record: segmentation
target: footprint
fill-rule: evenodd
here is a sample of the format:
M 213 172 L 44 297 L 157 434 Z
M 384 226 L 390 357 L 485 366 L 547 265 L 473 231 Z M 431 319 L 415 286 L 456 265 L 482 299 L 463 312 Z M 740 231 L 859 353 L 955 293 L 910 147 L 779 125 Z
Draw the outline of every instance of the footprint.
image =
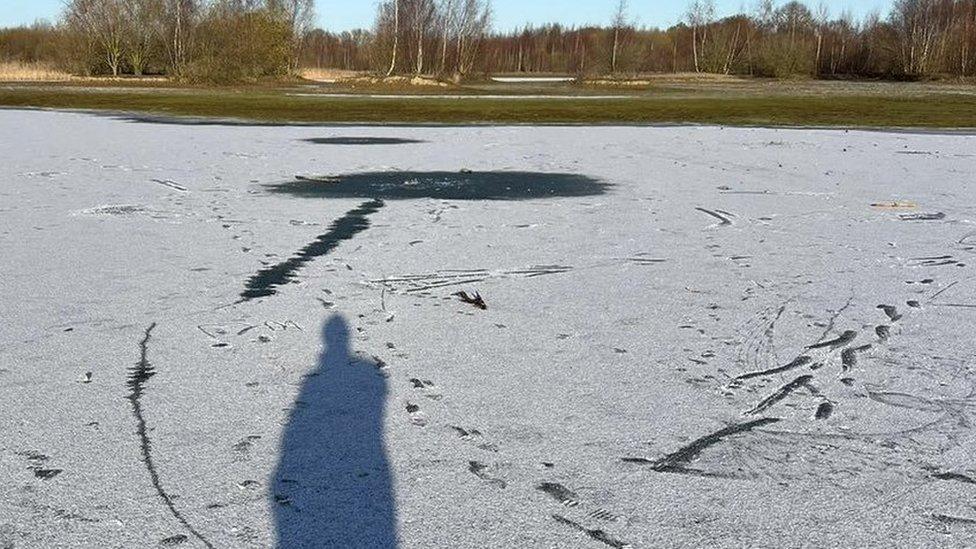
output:
M 503 489 L 507 487 L 507 484 L 504 480 L 492 477 L 487 472 L 488 466 L 478 461 L 469 461 L 469 471 L 481 479 L 491 484 Z
M 543 482 L 537 486 L 537 490 L 541 491 L 545 493 L 558 501 L 563 505 L 569 507 L 577 506 L 580 502 L 578 495 L 561 484 L 548 482 Z
M 33 472 L 35 477 L 44 480 L 50 480 L 57 476 L 64 471 L 60 469 L 48 469 L 44 468 L 32 467 L 31 469 Z
M 897 308 L 893 306 L 881 304 L 876 307 L 883 311 L 889 318 L 892 322 L 896 322 L 902 318 L 902 315 L 898 313 Z
M 406 410 L 409 416 L 409 421 L 414 425 L 424 427 L 429 423 L 429 419 L 426 413 L 421 410 L 419 406 L 409 402 L 406 405 Z
M 848 348 L 843 350 L 841 355 L 843 372 L 845 372 L 853 368 L 857 365 L 857 354 L 865 352 L 873 347 L 869 344 L 855 348 Z
M 28 463 L 28 470 L 32 471 L 35 477 L 45 481 L 53 479 L 62 473 L 63 469 L 47 468 L 43 466 L 50 458 L 46 455 L 33 451 L 17 452 L 17 454 L 27 459 Z
M 833 411 L 833 405 L 829 402 L 822 402 L 818 407 L 815 414 L 815 419 L 820 420 L 824 420 L 828 419 L 831 415 Z
M 160 545 L 164 547 L 170 547 L 180 545 L 186 543 L 188 540 L 188 536 L 181 534 L 165 538 L 160 541 Z
M 587 514 L 587 517 L 590 518 L 610 522 L 614 522 L 619 520 L 619 516 L 616 515 L 611 512 L 604 509 L 598 509 Z
M 424 396 L 435 401 L 441 400 L 443 396 L 436 388 L 435 384 L 429 380 L 422 380 L 418 378 L 411 378 L 410 381 L 414 389 L 420 390 L 424 392 Z
M 244 438 L 243 438 L 232 447 L 235 454 L 234 459 L 235 462 L 241 461 L 245 461 L 249 459 L 250 450 L 252 446 L 256 441 L 261 439 L 262 437 L 258 435 L 250 435 Z
M 477 448 L 492 452 L 498 452 L 499 448 L 494 444 L 486 442 L 479 442 L 484 439 L 482 433 L 476 429 L 467 430 L 461 427 L 451 425 L 451 429 L 457 433 L 460 439 L 469 442 L 475 443 Z

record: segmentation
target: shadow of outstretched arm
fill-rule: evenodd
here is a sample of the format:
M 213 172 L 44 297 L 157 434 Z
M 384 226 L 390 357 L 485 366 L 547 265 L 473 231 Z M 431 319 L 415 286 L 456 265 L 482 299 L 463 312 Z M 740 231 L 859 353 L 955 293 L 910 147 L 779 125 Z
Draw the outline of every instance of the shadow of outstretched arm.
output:
M 323 329 L 324 350 L 315 371 L 306 377 L 281 441 L 280 460 L 271 482 L 278 548 L 397 548 L 395 505 L 390 472 L 384 444 L 383 422 L 387 387 L 376 366 L 356 359 L 350 352 L 349 329 L 344 319 L 337 315 L 328 320 Z

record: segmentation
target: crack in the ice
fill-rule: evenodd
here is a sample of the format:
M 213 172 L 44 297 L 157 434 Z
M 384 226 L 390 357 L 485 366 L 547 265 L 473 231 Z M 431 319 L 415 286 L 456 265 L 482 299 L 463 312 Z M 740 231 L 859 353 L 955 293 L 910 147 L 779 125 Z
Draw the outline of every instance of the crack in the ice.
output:
M 130 371 L 127 385 L 130 391 L 127 397 L 132 406 L 133 414 L 137 422 L 137 434 L 139 438 L 142 458 L 155 490 L 175 519 L 208 548 L 213 549 L 213 545 L 200 533 L 192 527 L 175 505 L 172 496 L 166 492 L 161 483 L 159 476 L 152 454 L 152 447 L 141 401 L 147 381 L 157 373 L 148 358 L 148 346 L 152 333 L 158 325 L 154 322 L 146 330 L 143 338 L 140 342 L 140 360 Z

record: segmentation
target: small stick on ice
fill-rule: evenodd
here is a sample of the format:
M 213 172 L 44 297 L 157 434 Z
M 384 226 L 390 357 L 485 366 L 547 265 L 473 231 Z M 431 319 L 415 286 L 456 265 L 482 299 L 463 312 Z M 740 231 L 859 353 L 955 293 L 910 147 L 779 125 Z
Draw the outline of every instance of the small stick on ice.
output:
M 463 291 L 452 294 L 453 295 L 459 297 L 461 301 L 465 303 L 470 304 L 482 310 L 487 310 L 488 308 L 486 304 L 483 299 L 478 292 L 475 292 L 474 296 L 471 296 Z

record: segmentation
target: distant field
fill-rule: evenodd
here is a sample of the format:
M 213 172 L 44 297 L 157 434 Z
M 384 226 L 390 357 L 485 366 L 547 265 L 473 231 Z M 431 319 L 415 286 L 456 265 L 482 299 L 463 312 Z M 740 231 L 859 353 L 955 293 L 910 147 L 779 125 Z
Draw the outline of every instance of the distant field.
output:
M 741 79 L 660 79 L 626 87 L 602 82 L 588 84 L 492 83 L 446 88 L 343 84 L 314 84 L 217 89 L 169 87 L 164 83 L 109 83 L 95 87 L 92 83 L 40 84 L 16 83 L 0 86 L 0 106 L 27 107 L 108 110 L 172 116 L 210 117 L 286 123 L 549 123 L 685 123 L 787 126 L 976 128 L 976 87 L 962 84 L 909 84 L 870 82 L 787 82 Z M 399 95 L 414 95 L 408 102 Z

